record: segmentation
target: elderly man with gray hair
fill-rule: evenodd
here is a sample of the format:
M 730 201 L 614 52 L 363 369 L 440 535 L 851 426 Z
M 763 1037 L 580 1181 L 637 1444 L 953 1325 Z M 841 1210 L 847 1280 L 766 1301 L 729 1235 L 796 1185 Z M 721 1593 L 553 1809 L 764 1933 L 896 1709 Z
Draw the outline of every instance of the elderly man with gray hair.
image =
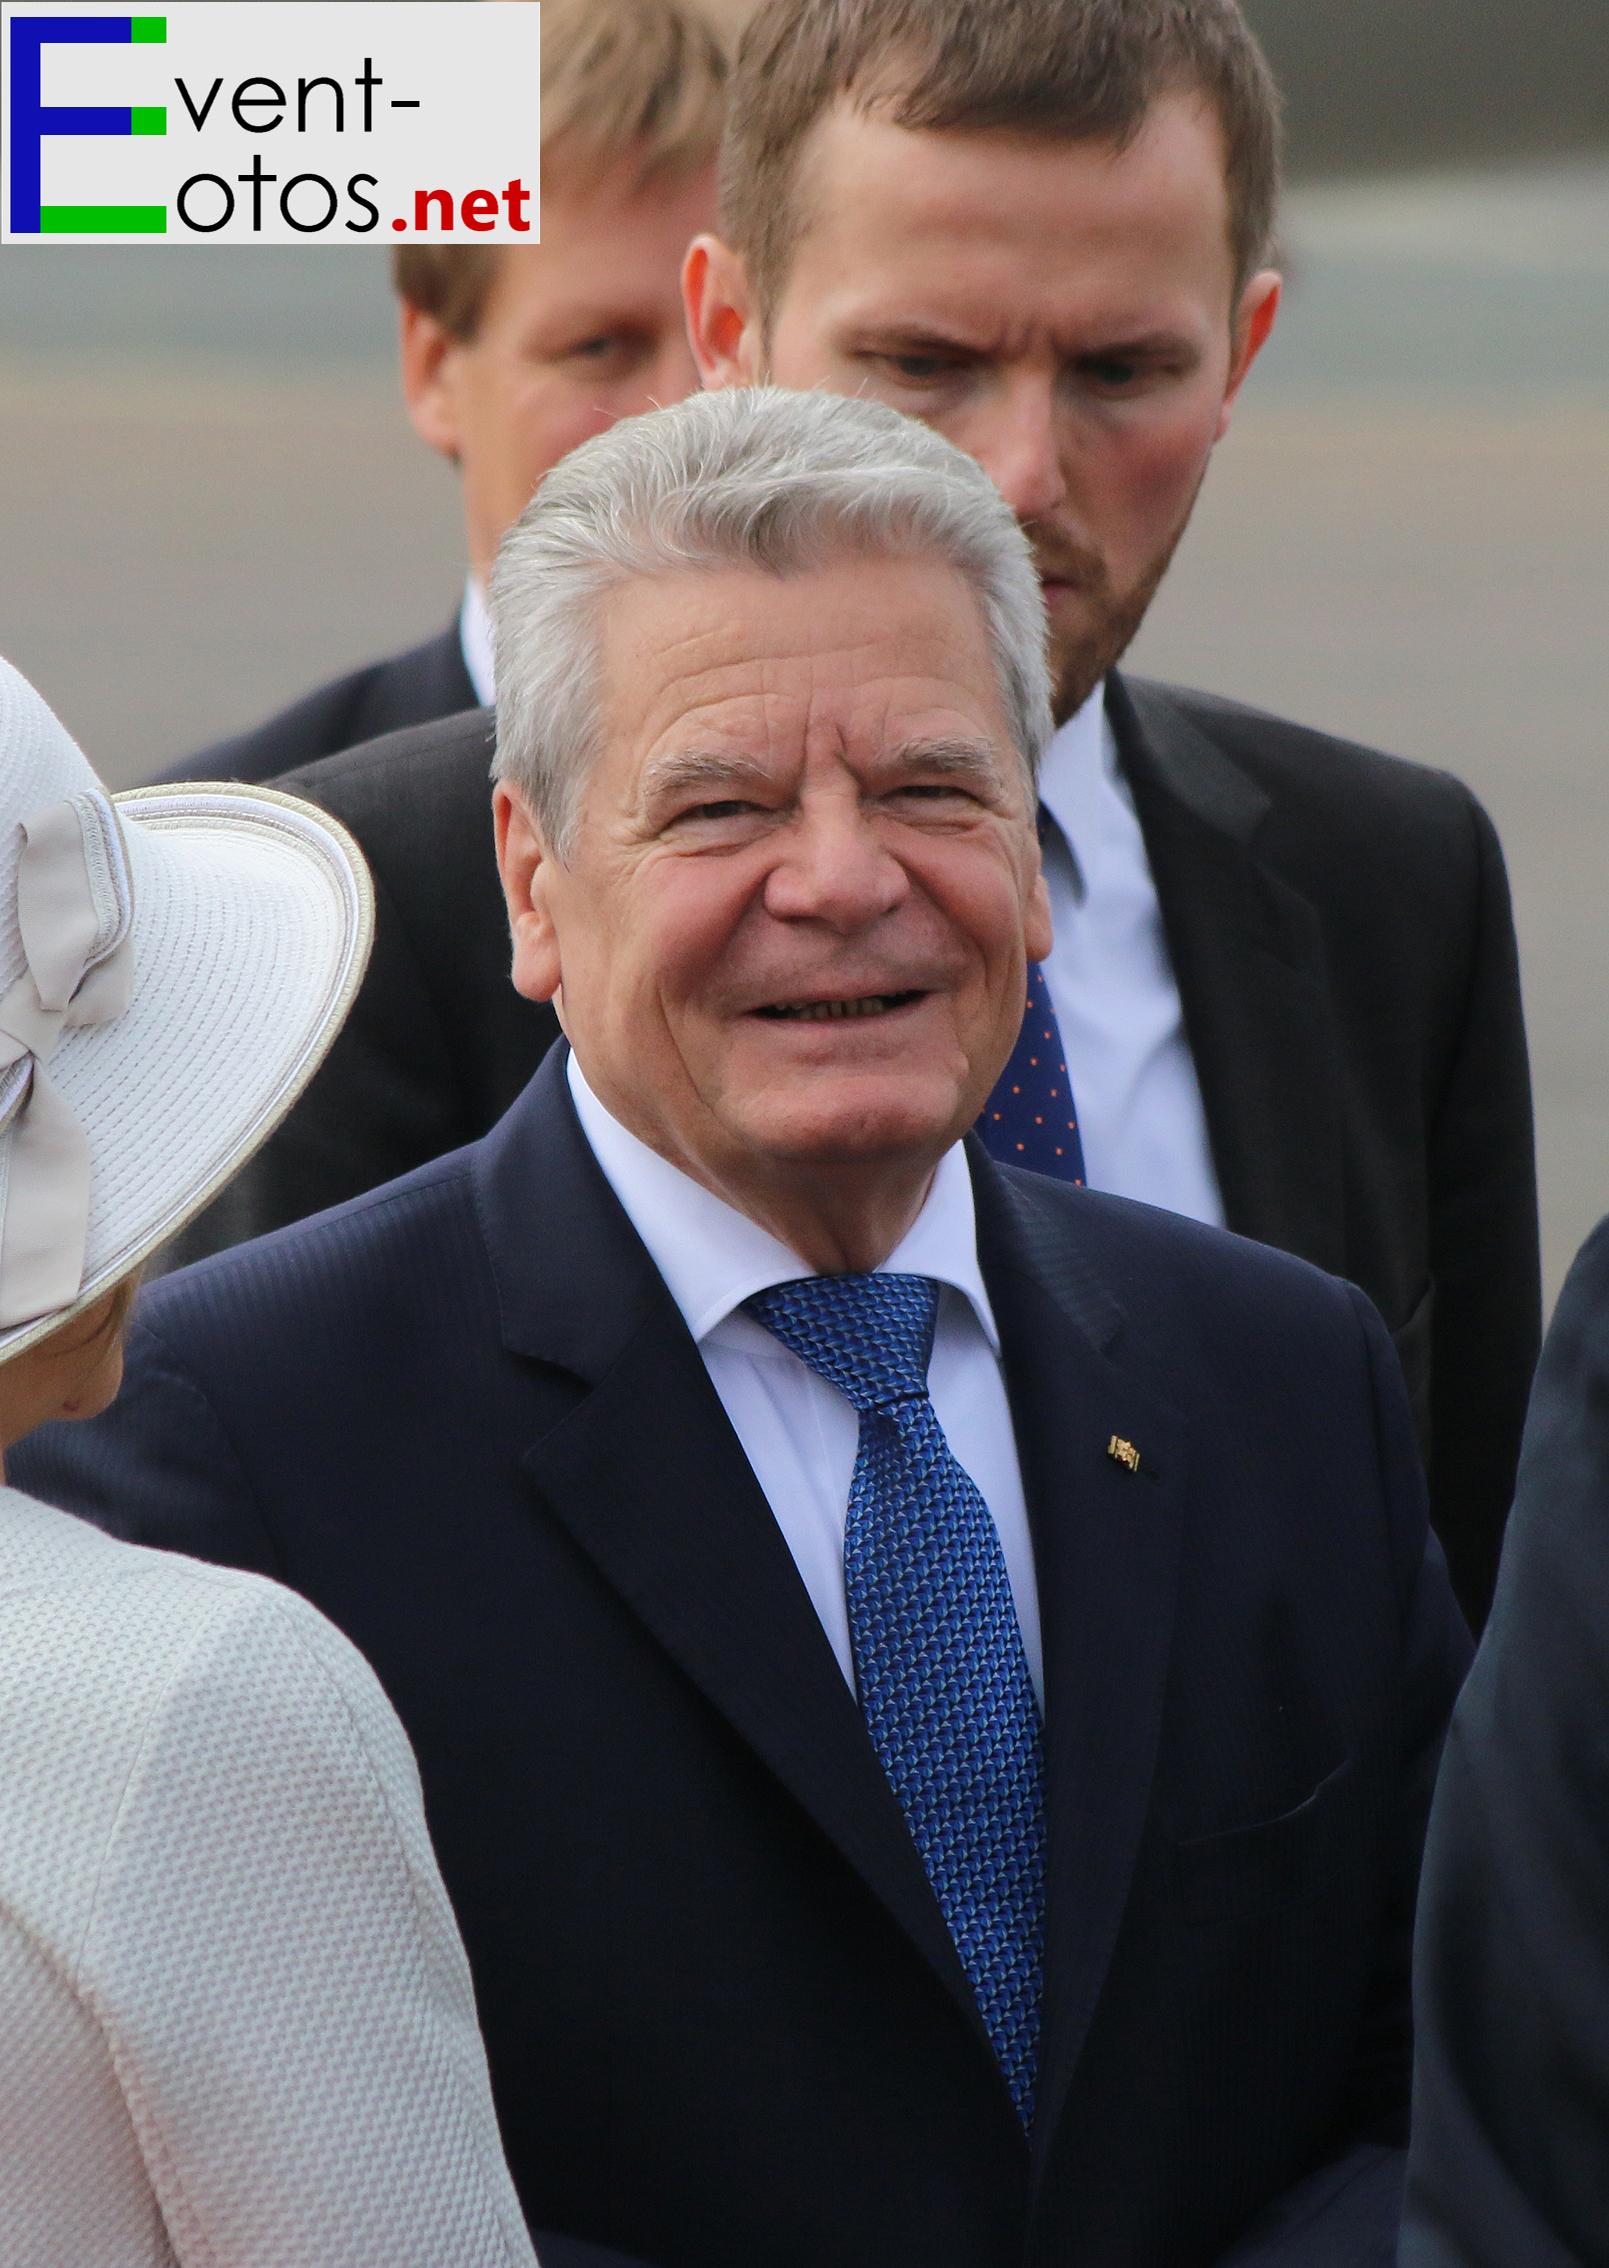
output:
M 1429 1782 L 1467 1645 L 1427 1523 L 1410 1416 L 1391 1344 L 1363 1296 L 1300 1262 L 1191 1221 L 994 1163 L 970 1131 L 986 1103 L 1008 1111 L 1029 966 L 1049 949 L 1032 780 L 1050 729 L 1041 600 L 1027 544 L 983 471 L 933 433 L 873 403 L 737 390 L 617 426 L 557 469 L 505 544 L 493 589 L 499 671 L 498 837 L 520 991 L 555 1003 L 567 1039 L 487 1139 L 347 1206 L 161 1282 L 141 1303 L 115 1408 L 16 1459 L 27 1486 L 153 1542 L 268 1571 L 314 1598 L 372 1660 L 418 1751 L 432 1829 L 472 1962 L 507 2155 L 531 2221 L 678 2268 L 1139 2268 L 1385 2261 L 1394 2229 L 1408 2088 L 1408 1933 Z

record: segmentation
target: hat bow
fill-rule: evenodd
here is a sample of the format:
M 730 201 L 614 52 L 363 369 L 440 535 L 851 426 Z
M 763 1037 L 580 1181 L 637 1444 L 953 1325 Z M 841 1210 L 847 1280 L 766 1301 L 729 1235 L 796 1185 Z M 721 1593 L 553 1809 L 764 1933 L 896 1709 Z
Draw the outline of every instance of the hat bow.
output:
M 127 1008 L 133 987 L 133 892 L 120 820 L 108 798 L 87 788 L 20 821 L 24 842 L 17 870 L 17 914 L 27 968 L 0 1001 L 0 1328 L 23 1324 L 72 1304 L 82 1284 L 89 1215 L 91 1167 L 87 1135 L 44 1069 L 64 1033 L 110 1022 Z

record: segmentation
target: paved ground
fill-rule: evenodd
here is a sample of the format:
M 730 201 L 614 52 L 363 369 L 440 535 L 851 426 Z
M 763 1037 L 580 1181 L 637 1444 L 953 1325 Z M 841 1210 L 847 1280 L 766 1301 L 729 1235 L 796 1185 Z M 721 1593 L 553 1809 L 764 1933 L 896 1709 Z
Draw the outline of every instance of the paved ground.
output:
M 1310 191 L 1295 201 L 1289 231 L 1295 286 L 1283 328 L 1211 476 L 1196 523 L 1134 656 L 1135 662 L 1455 770 L 1494 812 L 1512 863 L 1534 1047 L 1550 1291 L 1586 1230 L 1609 1205 L 1609 889 L 1609 171 L 1586 168 Z M 449 614 L 461 571 L 451 476 L 414 445 L 394 400 L 383 273 L 362 253 L 0 251 L 0 646 L 44 688 L 108 776 L 123 783 L 264 711 L 332 671 L 427 633 Z

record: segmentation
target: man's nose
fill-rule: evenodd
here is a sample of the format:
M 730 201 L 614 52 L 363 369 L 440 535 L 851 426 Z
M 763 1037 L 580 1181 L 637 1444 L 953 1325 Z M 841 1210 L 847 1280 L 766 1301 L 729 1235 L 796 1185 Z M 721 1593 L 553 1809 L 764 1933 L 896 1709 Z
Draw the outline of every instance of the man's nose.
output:
M 764 900 L 767 912 L 781 920 L 816 920 L 846 936 L 858 933 L 897 908 L 910 893 L 910 880 L 900 862 L 882 845 L 857 799 L 848 793 L 808 800 L 780 838 L 778 859 L 768 875 Z
M 1001 387 L 968 436 L 970 451 L 986 470 L 1020 522 L 1026 523 L 1047 516 L 1067 501 L 1067 480 L 1059 443 L 1053 375 L 1033 373 L 1014 377 Z

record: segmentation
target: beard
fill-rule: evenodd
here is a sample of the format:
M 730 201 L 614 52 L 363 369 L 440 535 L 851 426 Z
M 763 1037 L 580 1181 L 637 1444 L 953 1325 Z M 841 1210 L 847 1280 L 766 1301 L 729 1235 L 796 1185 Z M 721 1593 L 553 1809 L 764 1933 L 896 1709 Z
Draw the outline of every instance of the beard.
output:
M 1041 580 L 1063 585 L 1055 612 L 1047 611 L 1047 656 L 1052 682 L 1053 716 L 1058 727 L 1079 710 L 1132 643 L 1181 540 L 1196 499 L 1193 493 L 1179 520 L 1133 582 L 1121 590 L 1115 588 L 1105 557 L 1045 521 L 1023 523 Z

